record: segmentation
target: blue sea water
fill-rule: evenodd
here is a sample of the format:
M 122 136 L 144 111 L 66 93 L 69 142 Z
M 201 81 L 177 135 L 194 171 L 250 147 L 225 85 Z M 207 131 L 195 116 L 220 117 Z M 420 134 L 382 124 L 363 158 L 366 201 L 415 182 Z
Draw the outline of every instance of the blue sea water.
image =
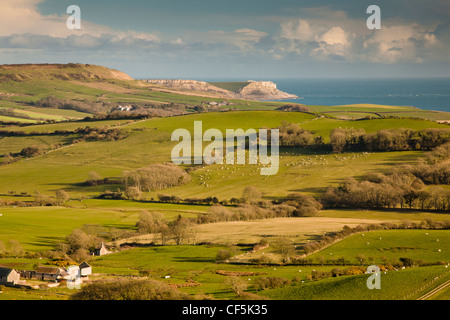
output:
M 427 110 L 434 110 L 450 112 L 450 78 L 448 79 L 334 79 L 281 79 L 275 80 L 280 90 L 297 95 L 303 99 L 297 100 L 289 100 L 307 105 L 324 105 L 371 104 L 389 105 L 398 106 L 411 106 Z
M 360 104 L 374 104 L 400 106 L 411 106 L 427 110 L 445 111 L 450 112 L 450 78 L 441 78 L 437 79 L 423 78 L 405 79 L 400 79 L 252 79 L 255 80 L 270 80 L 275 82 L 280 90 L 299 96 L 302 99 L 288 100 L 285 101 L 295 102 L 307 105 L 325 105 L 330 106 L 337 105 Z M 206 79 L 203 81 L 246 81 L 242 79 Z

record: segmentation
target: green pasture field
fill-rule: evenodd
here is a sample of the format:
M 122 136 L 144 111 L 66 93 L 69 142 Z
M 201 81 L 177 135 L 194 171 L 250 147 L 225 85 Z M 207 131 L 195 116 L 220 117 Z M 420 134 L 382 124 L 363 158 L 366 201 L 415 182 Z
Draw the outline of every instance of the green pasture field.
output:
M 325 259 L 343 257 L 356 264 L 358 263 L 357 255 L 362 254 L 367 258 L 373 257 L 376 264 L 382 264 L 393 259 L 406 258 L 432 263 L 441 262 L 450 262 L 450 230 L 385 230 L 381 231 L 364 232 L 349 237 L 308 257 L 315 259 L 322 255 Z
M 337 128 L 346 128 L 363 129 L 368 133 L 370 133 L 385 129 L 395 129 L 402 128 L 418 130 L 432 128 L 449 128 L 449 126 L 445 124 L 441 124 L 431 121 L 420 119 L 390 119 L 392 118 L 384 119 L 380 119 L 360 120 L 356 121 L 352 120 L 343 120 L 322 118 L 301 125 L 301 127 L 323 137 L 325 142 L 329 141 L 329 135 L 332 129 Z
M 69 142 L 70 136 L 64 135 L 57 135 L 39 136 L 34 136 L 7 137 L 0 137 L 0 153 L 1 155 L 5 154 L 9 152 L 13 154 L 18 153 L 25 147 L 32 146 L 41 146 L 46 149 L 50 149 L 52 145 L 60 143 L 64 144 Z
M 355 105 L 333 106 L 308 106 L 308 108 L 317 113 L 327 114 L 327 115 L 344 119 L 346 118 L 353 119 L 361 119 L 369 116 L 374 118 L 387 117 L 398 117 L 421 118 L 435 121 L 442 120 L 450 120 L 450 113 L 440 111 L 424 110 L 413 107 L 405 106 L 391 106 L 383 105 L 361 104 L 357 104 Z
M 65 121 L 56 123 L 48 124 L 41 124 L 22 126 L 6 126 L 2 128 L 2 130 L 13 131 L 22 131 L 26 133 L 52 133 L 58 130 L 66 130 L 70 131 L 79 128 L 92 127 L 90 128 L 103 127 L 112 127 L 126 124 L 136 122 L 133 120 L 110 120 L 90 121 L 86 121 L 80 120 L 78 121 Z
M 275 300 L 402 300 L 410 294 L 423 286 L 428 284 L 435 278 L 444 274 L 449 270 L 443 266 L 434 266 L 428 267 L 414 268 L 396 271 L 389 271 L 385 274 L 381 272 L 381 289 L 368 290 L 366 283 L 369 275 L 347 276 L 326 279 L 301 285 L 263 291 L 260 294 Z M 421 293 L 410 298 L 415 299 Z
M 79 228 L 86 224 L 100 225 L 109 228 L 117 228 L 131 230 L 135 230 L 135 225 L 139 218 L 139 214 L 143 211 L 155 211 L 163 213 L 165 218 L 171 220 L 180 215 L 187 217 L 196 217 L 198 213 L 207 211 L 207 207 L 199 206 L 153 203 L 139 203 L 131 201 L 99 200 L 86 200 L 84 201 L 70 201 L 67 207 L 6 207 L 0 208 L 0 240 L 6 245 L 12 239 L 20 242 L 26 251 L 43 251 L 53 249 L 58 242 L 64 241 L 66 236 L 71 233 L 74 229 Z
M 428 220 L 439 221 L 446 221 L 450 220 L 450 214 L 440 213 L 423 212 L 415 210 L 411 211 L 404 211 L 396 210 L 398 211 L 386 210 L 371 210 L 349 209 L 340 209 L 338 210 L 323 210 L 319 212 L 319 217 L 330 218 L 361 219 L 374 220 L 392 220 L 400 222 L 405 222 L 409 221 L 416 222 L 420 222 Z
M 313 111 L 321 113 L 337 112 L 342 111 L 365 112 L 389 112 L 391 111 L 396 112 L 415 111 L 419 110 L 417 108 L 408 106 L 390 106 L 386 105 L 364 104 L 355 104 L 353 105 L 349 105 L 327 106 L 309 106 Z
M 305 128 L 319 130 L 325 139 L 332 128 L 354 126 L 362 127 L 371 132 L 384 128 L 399 127 L 425 128 L 430 127 L 447 127 L 433 122 L 421 120 L 387 119 L 360 121 L 343 121 L 328 119 L 317 119 L 312 115 L 301 113 L 290 113 L 274 111 L 238 111 L 234 112 L 195 114 L 185 116 L 137 121 L 121 127 L 129 133 L 126 139 L 118 141 L 85 142 L 57 150 L 42 156 L 6 166 L 0 167 L 3 184 L 0 188 L 1 193 L 11 190 L 32 193 L 36 190 L 43 192 L 53 192 L 59 189 L 69 191 L 74 197 L 99 195 L 97 193 L 119 186 L 84 187 L 80 184 L 86 180 L 89 172 L 96 171 L 103 177 L 121 177 L 124 171 L 138 168 L 154 163 L 171 162 L 171 151 L 177 142 L 170 142 L 172 132 L 179 128 L 185 128 L 192 132 L 195 121 L 203 121 L 203 131 L 210 128 L 217 128 L 223 131 L 227 128 L 249 128 L 276 127 L 284 121 L 299 123 Z M 356 153 L 336 155 L 314 149 L 282 148 L 281 152 L 279 173 L 275 176 L 265 177 L 260 175 L 260 165 L 238 165 L 234 166 L 214 165 L 197 169 L 192 172 L 192 183 L 160 192 L 144 194 L 147 199 L 156 198 L 158 193 L 168 193 L 182 197 L 191 197 L 216 196 L 222 200 L 240 196 L 246 185 L 253 185 L 261 188 L 267 198 L 281 196 L 297 191 L 315 194 L 322 192 L 328 185 L 336 185 L 348 176 L 358 177 L 369 172 L 382 172 L 397 164 L 413 163 L 424 154 L 416 151 L 376 153 Z M 18 152 L 24 147 L 35 144 L 45 145 L 66 140 L 67 136 L 35 137 L 12 137 L 4 138 L 0 145 L 1 152 Z M 96 121 L 92 122 L 72 122 L 23 127 L 18 129 L 29 132 L 52 132 L 56 130 L 72 130 L 79 127 L 113 125 L 126 123 L 126 121 Z M 241 183 L 244 176 L 246 183 Z
M 1 116 L 0 114 L 0 121 L 5 122 L 23 123 L 27 123 L 29 124 L 36 123 L 36 120 L 31 119 L 19 118 L 7 116 Z
M 91 264 L 96 272 L 104 274 L 129 275 L 139 275 L 139 271 L 148 271 L 151 278 L 175 284 L 186 283 L 188 278 L 200 285 L 190 288 L 181 288 L 182 291 L 192 294 L 204 293 L 209 294 L 218 299 L 229 299 L 235 297 L 226 283 L 227 276 L 217 274 L 217 270 L 240 272 L 250 272 L 255 274 L 240 277 L 251 285 L 257 276 L 273 276 L 284 277 L 291 280 L 296 276 L 305 279 L 307 274 L 310 274 L 313 269 L 326 270 L 321 267 L 301 266 L 266 266 L 216 263 L 216 255 L 219 250 L 227 249 L 238 254 L 244 253 L 250 248 L 246 247 L 230 247 L 218 245 L 202 245 L 200 246 L 173 246 L 138 248 L 123 251 L 113 255 L 103 256 L 95 259 Z M 171 277 L 166 280 L 166 276 Z

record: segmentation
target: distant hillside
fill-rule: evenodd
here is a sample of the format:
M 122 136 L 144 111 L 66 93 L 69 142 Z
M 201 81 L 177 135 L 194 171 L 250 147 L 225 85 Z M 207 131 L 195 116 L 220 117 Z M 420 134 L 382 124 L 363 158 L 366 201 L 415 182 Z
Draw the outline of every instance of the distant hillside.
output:
M 122 72 L 104 67 L 86 64 L 76 64 L 70 63 L 68 64 L 31 64 L 9 65 L 0 65 L 0 82 L 15 81 L 21 82 L 35 79 L 58 80 L 132 80 L 134 79 Z
M 203 82 L 183 83 L 183 90 L 179 89 L 180 83 L 176 83 L 177 89 L 170 89 L 166 86 L 161 84 L 153 84 L 140 80 L 136 80 L 122 72 L 101 66 L 69 63 L 70 64 L 30 64 L 0 65 L 0 126 L 17 123 L 26 124 L 45 122 L 79 120 L 93 115 L 100 116 L 133 118 L 140 117 L 178 115 L 201 110 L 206 111 L 216 108 L 231 109 L 266 109 L 273 110 L 283 105 L 281 103 L 273 102 L 258 103 L 247 100 L 236 100 L 236 94 Z
M 245 82 L 209 82 L 209 84 L 210 84 L 219 88 L 220 88 L 233 92 L 237 93 L 239 92 L 245 87 L 251 83 L 247 81 Z

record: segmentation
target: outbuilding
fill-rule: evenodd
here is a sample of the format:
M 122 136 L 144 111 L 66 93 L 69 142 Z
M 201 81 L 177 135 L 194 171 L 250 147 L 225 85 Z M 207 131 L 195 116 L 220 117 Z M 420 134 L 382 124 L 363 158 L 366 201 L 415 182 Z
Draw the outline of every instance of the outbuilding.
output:
M 13 286 L 19 283 L 20 279 L 20 275 L 16 270 L 4 267 L 0 267 L 0 285 L 11 286 Z

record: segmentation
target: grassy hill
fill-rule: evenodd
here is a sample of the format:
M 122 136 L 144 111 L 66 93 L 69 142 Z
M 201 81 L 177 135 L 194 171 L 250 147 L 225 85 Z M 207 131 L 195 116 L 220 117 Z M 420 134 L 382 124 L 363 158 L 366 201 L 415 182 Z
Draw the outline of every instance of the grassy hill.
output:
M 384 230 L 386 231 L 366 232 L 352 236 L 337 243 L 309 257 L 314 259 L 320 256 L 329 257 L 329 256 L 344 257 L 351 261 L 357 262 L 356 255 L 363 253 L 366 258 L 373 257 L 376 264 L 382 264 L 399 257 L 415 260 L 422 260 L 426 262 L 434 262 L 445 261 L 449 259 L 450 245 L 450 232 L 442 230 Z
M 76 64 L 70 63 L 68 64 L 31 64 L 9 65 L 0 65 L 0 82 L 5 82 L 14 81 L 21 82 L 38 79 L 58 80 L 133 80 L 131 77 L 120 71 L 111 69 L 105 67 L 86 64 Z
M 274 289 L 263 292 L 262 295 L 266 296 L 272 299 L 291 300 L 401 300 L 419 288 L 428 284 L 435 278 L 444 274 L 446 270 L 443 265 L 435 267 L 417 268 L 397 271 L 390 271 L 385 274 L 381 273 L 381 290 L 371 290 L 367 289 L 366 282 L 369 275 L 351 276 L 346 276 L 335 278 L 331 278 L 302 285 L 286 287 L 281 289 Z M 417 297 L 420 293 L 411 298 Z
M 208 102 L 222 102 L 224 99 L 206 97 L 199 91 L 197 95 L 169 92 L 163 88 L 139 80 L 135 80 L 121 71 L 100 66 L 81 64 L 26 64 L 22 65 L 0 65 L 0 121 L 7 123 L 13 122 L 20 123 L 35 123 L 49 120 L 56 121 L 61 121 L 81 119 L 92 114 L 100 113 L 107 114 L 118 105 L 131 104 L 138 106 L 143 110 L 164 108 L 168 105 L 180 104 L 188 109 L 197 106 L 204 106 L 208 108 Z M 279 102 L 261 102 L 235 99 L 228 102 L 229 108 L 244 109 L 275 109 L 283 104 Z M 49 106 L 41 102 L 50 97 L 60 104 Z M 232 86 L 241 85 L 232 83 Z M 182 112 L 188 112 L 181 108 Z
M 126 236 L 121 243 L 136 241 L 146 244 L 156 241 L 156 235 L 138 234 L 136 224 L 142 211 L 159 212 L 167 220 L 212 214 L 209 205 L 158 202 L 161 193 L 182 198 L 217 197 L 220 201 L 240 197 L 247 186 L 256 186 L 265 200 L 283 201 L 291 192 L 299 192 L 320 198 L 329 186 L 336 186 L 351 177 L 358 179 L 370 173 L 385 173 L 407 164 L 415 164 L 426 155 L 424 151 L 358 152 L 335 154 L 328 143 L 330 132 L 336 128 L 364 129 L 368 133 L 386 129 L 408 128 L 412 129 L 449 128 L 423 113 L 418 120 L 406 117 L 384 118 L 388 115 L 420 114 L 421 110 L 406 107 L 362 105 L 333 107 L 311 106 L 311 112 L 288 112 L 274 110 L 286 103 L 233 100 L 215 109 L 210 107 L 211 100 L 222 103 L 223 99 L 169 92 L 147 83 L 132 79 L 118 71 L 96 66 L 71 64 L 67 65 L 22 65 L 0 66 L 0 264 L 20 270 L 51 262 L 57 246 L 76 228 L 99 226 Z M 236 298 L 227 281 L 233 273 L 249 285 L 248 292 L 256 293 L 253 284 L 259 277 L 283 277 L 292 282 L 289 286 L 257 293 L 275 299 L 399 299 L 442 273 L 444 266 L 407 269 L 383 275 L 382 291 L 370 293 L 365 286 L 366 275 L 311 281 L 309 277 L 314 270 L 328 272 L 337 266 L 316 263 L 320 256 L 343 256 L 355 266 L 361 264 L 355 258 L 359 253 L 380 263 L 404 257 L 429 262 L 448 261 L 449 231 L 427 230 L 399 230 L 379 231 L 353 235 L 311 256 L 312 262 L 308 265 L 228 264 L 215 262 L 218 250 L 231 250 L 234 254 L 252 258 L 275 254 L 280 261 L 276 240 L 281 237 L 299 245 L 315 240 L 324 233 L 338 231 L 346 225 L 353 226 L 370 223 L 432 220 L 449 221 L 449 214 L 424 210 L 402 210 L 398 208 L 367 210 L 351 209 L 322 209 L 315 217 L 301 218 L 285 217 L 248 221 L 225 221 L 195 226 L 197 231 L 196 245 L 175 245 L 173 240 L 167 245 L 134 248 L 91 260 L 95 275 L 93 280 L 114 279 L 118 276 L 145 276 L 167 282 L 190 294 L 205 293 L 219 299 Z M 203 131 L 214 127 L 225 134 L 226 129 L 275 128 L 286 122 L 293 123 L 321 138 L 324 143 L 306 147 L 283 147 L 280 151 L 280 169 L 276 176 L 260 176 L 261 165 L 214 165 L 180 166 L 190 175 L 190 182 L 158 191 L 144 191 L 137 200 L 113 200 L 99 197 L 103 192 L 125 190 L 121 178 L 127 172 L 153 164 L 171 163 L 171 150 L 177 143 L 170 140 L 173 130 L 183 128 L 193 132 L 194 121 L 203 121 Z M 65 299 L 74 293 L 64 288 L 30 291 L 7 287 L 0 299 Z M 116 105 L 132 104 L 147 116 L 134 118 L 125 112 L 120 118 L 100 119 L 113 113 Z M 17 240 L 27 253 L 26 258 L 2 257 L 10 245 L 10 240 Z M 38 206 L 37 198 L 55 199 L 58 190 L 64 190 L 70 199 L 58 205 Z M 262 239 L 269 240 L 270 247 L 251 255 L 247 253 Z M 238 90 L 246 83 L 220 83 L 229 89 Z M 33 146 L 39 152 L 27 158 L 23 150 Z M 85 181 L 92 175 L 97 176 L 96 183 L 90 184 Z M 293 248 L 297 255 L 304 253 L 298 248 Z M 368 114 L 375 115 L 370 119 L 362 119 Z
M 0 140 L 0 151 L 3 155 L 8 152 L 16 153 L 26 146 L 39 145 L 48 148 L 58 143 L 65 143 L 74 137 L 70 135 L 54 133 L 57 129 L 73 130 L 80 127 L 91 126 L 122 125 L 117 127 L 128 135 L 125 139 L 117 141 L 100 141 L 84 142 L 58 149 L 42 156 L 0 167 L 3 184 L 0 188 L 1 194 L 13 190 L 18 193 L 25 192 L 32 194 L 37 190 L 50 193 L 62 188 L 70 192 L 76 197 L 83 195 L 92 196 L 112 186 L 104 186 L 93 188 L 80 186 L 90 171 L 96 171 L 103 177 L 121 177 L 123 171 L 142 167 L 154 163 L 171 162 L 171 151 L 176 143 L 169 140 L 174 129 L 183 128 L 193 130 L 194 121 L 203 121 L 203 129 L 216 128 L 224 131 L 227 128 L 250 128 L 275 127 L 286 121 L 297 123 L 327 140 L 331 128 L 352 126 L 365 128 L 369 132 L 385 128 L 393 128 L 404 127 L 408 128 L 447 127 L 437 123 L 423 120 L 381 119 L 354 122 L 321 118 L 315 120 L 315 116 L 309 114 L 274 111 L 238 111 L 236 112 L 194 114 L 180 117 L 158 118 L 127 124 L 123 121 L 57 123 L 28 127 L 19 129 L 29 132 L 46 132 L 46 135 L 31 135 L 24 137 L 5 137 Z M 290 192 L 299 191 L 314 193 L 323 191 L 330 184 L 335 185 L 349 176 L 359 176 L 371 171 L 381 172 L 398 163 L 411 163 L 424 154 L 419 151 L 370 153 L 366 154 L 358 153 L 350 154 L 343 157 L 308 149 L 281 149 L 280 173 L 272 177 L 261 176 L 257 165 L 239 165 L 235 166 L 215 165 L 199 168 L 192 172 L 192 183 L 167 190 L 164 192 L 184 197 L 191 196 L 216 196 L 222 199 L 230 198 L 240 194 L 246 185 L 255 185 L 260 187 L 267 197 L 285 195 Z M 155 197 L 157 193 L 148 193 L 147 198 Z M 202 185 L 205 180 L 210 187 Z M 241 182 L 245 175 L 245 183 Z
M 219 88 L 220 88 L 233 92 L 237 93 L 249 84 L 249 82 L 209 82 L 209 84 L 213 85 Z

